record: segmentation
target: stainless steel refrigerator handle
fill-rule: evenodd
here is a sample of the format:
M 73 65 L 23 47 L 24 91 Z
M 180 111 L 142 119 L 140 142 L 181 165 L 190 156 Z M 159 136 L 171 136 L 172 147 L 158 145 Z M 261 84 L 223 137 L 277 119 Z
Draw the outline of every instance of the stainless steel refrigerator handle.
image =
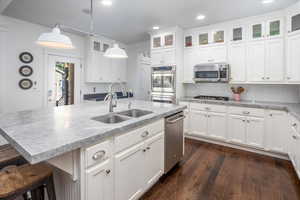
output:
M 178 121 L 182 120 L 187 117 L 183 116 L 180 116 L 182 117 L 177 118 L 174 120 L 167 119 L 166 121 L 168 121 L 166 122 L 172 124 L 177 122 Z

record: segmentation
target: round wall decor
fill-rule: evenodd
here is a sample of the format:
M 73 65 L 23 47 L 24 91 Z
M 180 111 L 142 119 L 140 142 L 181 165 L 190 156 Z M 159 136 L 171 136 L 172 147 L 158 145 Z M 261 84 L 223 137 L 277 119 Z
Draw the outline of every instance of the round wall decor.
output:
M 20 79 L 19 86 L 20 88 L 26 90 L 30 89 L 33 85 L 33 82 L 29 79 L 22 79 L 21 81 Z
M 33 70 L 32 67 L 31 67 L 27 65 L 23 65 L 25 66 L 20 67 L 19 72 L 22 76 L 27 77 L 31 76 L 33 74 Z
M 20 61 L 27 64 L 32 62 L 33 60 L 34 59 L 32 54 L 28 52 L 22 52 L 19 56 Z

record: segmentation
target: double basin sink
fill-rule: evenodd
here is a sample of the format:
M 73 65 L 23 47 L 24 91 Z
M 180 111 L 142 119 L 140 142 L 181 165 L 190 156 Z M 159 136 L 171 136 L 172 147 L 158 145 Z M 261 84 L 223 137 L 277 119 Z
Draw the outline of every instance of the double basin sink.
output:
M 132 109 L 128 110 L 116 113 L 110 113 L 102 116 L 98 116 L 91 119 L 93 120 L 107 124 L 115 124 L 123 122 L 129 120 L 133 118 L 138 118 L 152 113 L 154 112 L 144 110 L 136 109 Z

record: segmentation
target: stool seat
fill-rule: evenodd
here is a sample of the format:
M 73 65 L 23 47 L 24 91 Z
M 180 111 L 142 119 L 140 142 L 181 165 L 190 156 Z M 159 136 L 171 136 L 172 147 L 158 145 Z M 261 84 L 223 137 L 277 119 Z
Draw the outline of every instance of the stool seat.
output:
M 11 146 L 11 145 L 8 144 L 0 146 L 0 169 L 8 165 L 21 165 L 26 163 L 25 159 Z
M 28 191 L 36 189 L 42 185 L 52 181 L 52 170 L 47 164 L 41 163 L 42 164 L 30 165 L 28 164 L 17 167 L 15 166 L 11 166 L 4 168 L 0 171 L 0 199 L 11 199 L 8 197 L 14 197 L 27 192 Z

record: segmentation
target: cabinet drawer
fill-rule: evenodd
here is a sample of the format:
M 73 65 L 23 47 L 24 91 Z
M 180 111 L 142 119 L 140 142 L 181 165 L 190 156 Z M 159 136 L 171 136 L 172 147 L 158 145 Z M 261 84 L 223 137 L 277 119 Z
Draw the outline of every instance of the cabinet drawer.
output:
M 190 105 L 190 109 L 206 111 L 217 112 L 225 113 L 226 111 L 226 106 L 222 105 L 215 105 L 207 104 L 195 103 L 191 103 Z
M 130 132 L 116 137 L 115 140 L 115 152 L 118 152 L 129 147 L 155 135 L 163 131 L 164 129 L 164 120 L 160 120 L 148 125 L 141 128 L 139 128 Z
M 233 106 L 229 107 L 229 110 L 228 110 L 230 114 L 240 115 L 253 116 L 264 117 L 265 113 L 265 110 L 263 109 L 254 108 L 238 107 Z
M 101 143 L 90 147 L 86 149 L 86 166 L 89 167 L 96 164 L 104 161 L 111 157 L 113 153 L 113 142 L 112 140 L 108 140 Z

